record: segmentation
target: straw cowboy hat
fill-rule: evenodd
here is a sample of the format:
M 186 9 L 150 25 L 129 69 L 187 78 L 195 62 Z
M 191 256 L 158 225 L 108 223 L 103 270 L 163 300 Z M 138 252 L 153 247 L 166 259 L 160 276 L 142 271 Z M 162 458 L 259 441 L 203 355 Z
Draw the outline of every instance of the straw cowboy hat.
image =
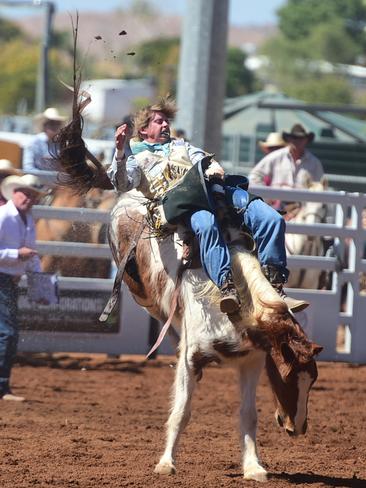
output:
M 259 141 L 259 145 L 263 151 L 264 150 L 270 148 L 278 147 L 282 147 L 286 145 L 286 144 L 282 137 L 280 133 L 276 132 L 272 132 L 270 133 L 269 133 L 265 141 Z
M 51 107 L 49 108 L 48 108 L 43 112 L 35 116 L 35 120 L 40 122 L 44 122 L 49 120 L 52 121 L 64 122 L 66 119 L 66 117 L 61 115 L 58 110 L 57 108 Z
M 0 159 L 0 177 L 14 175 L 22 175 L 22 172 L 13 167 L 13 165 L 11 161 L 7 159 Z
M 16 175 L 6 177 L 1 184 L 0 190 L 2 194 L 6 200 L 11 200 L 14 190 L 19 189 L 27 189 L 33 191 L 40 196 L 46 195 L 46 192 L 42 191 L 42 185 L 41 180 L 37 177 L 33 175 L 28 174 L 21 176 L 14 176 Z
M 282 137 L 287 143 L 290 138 L 294 139 L 299 138 L 307 138 L 308 142 L 309 143 L 313 141 L 315 136 L 316 135 L 312 132 L 306 132 L 305 128 L 300 124 L 296 123 L 298 124 L 293 125 L 293 126 L 289 132 L 283 131 L 282 133 Z

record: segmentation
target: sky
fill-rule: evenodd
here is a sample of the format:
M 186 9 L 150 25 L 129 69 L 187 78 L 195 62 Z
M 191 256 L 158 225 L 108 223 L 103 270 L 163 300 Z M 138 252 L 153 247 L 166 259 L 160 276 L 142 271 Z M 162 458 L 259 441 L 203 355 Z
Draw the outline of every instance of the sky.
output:
M 229 0 L 230 7 L 229 16 L 230 23 L 234 25 L 246 25 L 251 24 L 258 25 L 276 22 L 276 10 L 287 1 L 285 0 Z M 132 0 L 52 0 L 56 7 L 57 11 L 74 11 L 77 9 L 80 13 L 84 10 L 105 11 L 128 7 Z M 158 9 L 162 9 L 162 4 L 165 14 L 171 14 L 184 15 L 185 9 L 187 4 L 187 0 L 149 0 Z M 29 15 L 35 12 L 39 13 L 37 8 L 3 7 L 1 3 L 9 3 L 12 1 L 4 2 L 0 1 L 0 14 L 4 14 L 9 17 Z M 12 3 L 16 4 L 18 0 L 14 0 Z M 33 0 L 35 4 L 37 0 Z

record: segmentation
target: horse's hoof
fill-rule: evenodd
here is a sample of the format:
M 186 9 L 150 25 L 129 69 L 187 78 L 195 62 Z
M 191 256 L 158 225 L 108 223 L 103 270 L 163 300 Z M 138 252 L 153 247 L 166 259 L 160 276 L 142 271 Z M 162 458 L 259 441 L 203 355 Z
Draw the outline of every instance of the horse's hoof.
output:
M 154 471 L 155 473 L 165 475 L 172 475 L 176 474 L 176 469 L 173 463 L 169 462 L 163 462 L 156 465 Z
M 267 472 L 260 466 L 256 466 L 258 467 L 254 467 L 245 469 L 244 475 L 244 479 L 247 480 L 251 480 L 259 482 L 266 482 L 267 480 Z

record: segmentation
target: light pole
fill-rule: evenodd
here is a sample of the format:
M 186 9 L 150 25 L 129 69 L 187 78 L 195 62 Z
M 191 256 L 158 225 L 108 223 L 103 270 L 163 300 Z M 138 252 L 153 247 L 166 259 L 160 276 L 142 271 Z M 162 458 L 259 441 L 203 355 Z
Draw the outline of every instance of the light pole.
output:
M 37 113 L 41 112 L 46 108 L 49 98 L 49 58 L 48 54 L 50 42 L 53 15 L 55 12 L 55 7 L 54 2 L 46 0 L 36 0 L 6 1 L 0 0 L 0 5 L 11 7 L 28 7 L 45 8 L 45 17 L 43 35 L 41 45 L 41 49 L 40 58 L 38 66 L 38 70 L 35 101 L 35 109 Z

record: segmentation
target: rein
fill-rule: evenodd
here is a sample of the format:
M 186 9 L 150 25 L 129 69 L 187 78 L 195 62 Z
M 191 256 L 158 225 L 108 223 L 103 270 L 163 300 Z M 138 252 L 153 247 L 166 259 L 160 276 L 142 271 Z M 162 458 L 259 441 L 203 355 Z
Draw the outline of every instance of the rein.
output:
M 150 350 L 146 356 L 147 360 L 151 354 L 159 347 L 165 336 L 171 324 L 175 312 L 177 308 L 181 282 L 182 280 L 183 272 L 187 269 L 187 265 L 184 263 L 182 261 L 178 269 L 177 274 L 174 292 L 172 298 L 170 310 L 168 318 L 163 326 L 157 339 L 155 343 Z
M 146 223 L 146 219 L 144 217 L 140 222 L 130 242 L 130 244 L 126 251 L 122 260 L 119 265 L 115 278 L 112 293 L 102 313 L 99 318 L 99 321 L 105 322 L 115 307 L 119 299 L 122 281 L 126 265 L 131 254 L 135 249 L 143 231 L 145 227 Z

